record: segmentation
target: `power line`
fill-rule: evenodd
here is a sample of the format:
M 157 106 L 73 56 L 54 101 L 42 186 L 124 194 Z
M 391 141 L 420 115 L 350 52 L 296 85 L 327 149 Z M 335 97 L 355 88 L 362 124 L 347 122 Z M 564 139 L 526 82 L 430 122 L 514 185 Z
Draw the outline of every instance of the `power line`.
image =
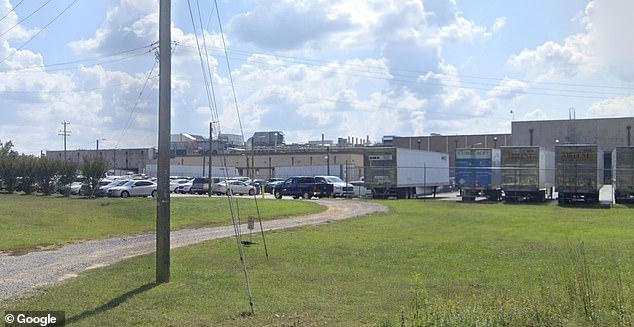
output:
M 0 22 L 2 22 L 8 15 L 12 13 L 22 4 L 24 0 L 20 0 L 16 5 L 12 7 L 12 9 L 8 12 L 1 18 L 0 17 Z
M 153 52 L 156 48 L 157 41 L 152 44 L 113 53 L 105 54 L 100 56 L 84 58 L 70 61 L 39 65 L 10 69 L 0 70 L 0 73 L 17 72 L 24 72 L 28 73 L 33 69 L 40 69 L 48 72 L 55 71 L 63 71 L 70 70 L 70 68 L 55 69 L 51 69 L 51 67 L 65 66 L 70 65 L 85 63 L 96 61 L 95 63 L 88 65 L 89 66 L 112 63 L 129 59 Z M 119 56 L 141 50 L 145 50 L 147 50 L 140 53 L 122 57 Z M 101 59 L 110 58 L 112 57 L 116 57 L 116 59 L 105 61 L 97 61 Z M 32 71 L 39 73 L 40 71 Z M 77 69 L 78 67 L 72 68 Z
M 7 33 L 28 19 L 36 13 L 40 11 L 40 10 L 51 2 L 53 1 L 51 0 L 49 0 L 28 15 L 24 18 L 20 20 L 15 24 L 12 26 L 7 30 L 2 33 L 0 33 L 0 37 L 4 36 Z
M 372 78 L 401 81 L 414 82 L 421 76 L 427 74 L 442 75 L 441 80 L 456 81 L 469 84 L 489 86 L 501 86 L 498 84 L 509 78 L 503 78 L 487 77 L 471 75 L 463 75 L 454 77 L 429 71 L 425 72 L 398 68 L 388 68 L 380 66 L 362 65 L 364 66 L 347 63 L 340 68 L 351 68 L 351 70 L 364 74 L 378 74 L 380 77 L 369 76 Z M 511 80 L 529 84 L 540 84 L 558 86 L 607 89 L 634 91 L 634 87 L 607 86 L 605 85 L 583 84 L 554 82 L 546 82 L 516 79 Z M 294 63 L 300 63 L 312 66 L 318 66 L 324 64 L 335 64 L 340 65 L 339 61 L 333 61 L 312 59 L 263 53 L 261 54 L 277 59 L 283 59 L 287 62 Z M 269 65 L 284 66 L 289 66 L 286 64 L 266 62 L 251 57 L 257 53 L 232 49 L 226 51 L 239 57 L 248 58 L 249 62 L 264 63 Z M 564 91 L 568 92 L 605 94 L 621 96 L 630 94 L 618 93 L 611 93 L 603 91 L 574 90 L 566 89 L 544 88 L 534 86 L 529 88 L 540 90 Z M 496 81 L 496 84 L 479 82 L 464 80 L 464 78 L 470 79 Z M 220 51 L 216 46 L 211 48 Z M 367 75 L 359 75 L 366 77 Z
M 23 44 L 13 52 L 9 55 L 0 61 L 0 63 L 4 62 L 5 61 L 13 56 L 19 51 L 21 50 L 28 44 L 43 31 L 54 22 L 62 15 L 74 5 L 78 0 L 74 0 L 57 15 L 42 28 L 34 35 L 30 38 Z

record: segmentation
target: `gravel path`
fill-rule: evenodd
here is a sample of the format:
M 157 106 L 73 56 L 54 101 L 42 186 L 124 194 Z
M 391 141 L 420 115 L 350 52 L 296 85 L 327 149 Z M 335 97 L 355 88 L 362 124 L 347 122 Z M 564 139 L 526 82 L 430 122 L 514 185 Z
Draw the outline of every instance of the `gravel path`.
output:
M 51 285 L 63 280 L 74 277 L 86 270 L 110 265 L 127 258 L 155 252 L 155 233 L 124 237 L 112 238 L 69 245 L 50 251 L 33 252 L 20 256 L 0 255 L 0 300 L 24 294 L 37 288 Z M 377 204 L 357 201 L 331 200 L 317 200 L 316 203 L 327 207 L 326 211 L 316 214 L 286 218 L 277 220 L 263 221 L 265 231 L 276 230 L 301 226 L 323 224 L 329 221 L 340 220 L 378 212 L 386 212 L 387 208 Z M 177 230 L 171 233 L 171 248 L 181 247 L 209 240 L 233 236 L 233 226 L 228 226 L 219 227 Z M 243 231 L 248 231 L 246 224 L 241 227 Z

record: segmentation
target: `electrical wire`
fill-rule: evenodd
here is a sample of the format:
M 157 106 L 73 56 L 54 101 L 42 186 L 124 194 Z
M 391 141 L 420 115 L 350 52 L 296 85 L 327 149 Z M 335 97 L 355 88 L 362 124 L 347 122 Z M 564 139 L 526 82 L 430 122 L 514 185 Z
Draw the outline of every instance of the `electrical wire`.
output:
M 0 37 L 4 36 L 6 34 L 14 28 L 18 26 L 23 22 L 25 21 L 38 12 L 44 7 L 51 2 L 53 1 L 51 0 L 49 0 L 28 15 L 24 18 L 20 20 L 15 24 L 5 31 L 1 33 L 0 32 Z
M 53 23 L 62 15 L 67 11 L 75 4 L 80 0 L 74 0 L 57 15 L 42 28 L 18 48 L 13 52 L 9 55 L 0 61 L 0 63 L 4 62 L 8 59 L 15 55 L 17 52 L 21 50 L 27 45 L 36 37 L 49 26 Z
M 152 44 L 113 53 L 105 54 L 100 56 L 84 58 L 70 61 L 24 67 L 0 70 L 0 73 L 19 72 L 27 73 L 34 72 L 39 73 L 42 71 L 52 72 L 53 71 L 63 71 L 72 70 L 69 68 L 62 68 L 52 69 L 52 67 L 68 66 L 70 65 L 94 62 L 96 62 L 91 64 L 83 65 L 84 67 L 111 63 L 125 60 L 153 52 L 156 48 L 157 42 L 152 43 Z M 147 50 L 140 53 L 122 57 L 119 56 L 141 50 L 145 50 Z M 104 61 L 98 61 L 101 59 L 110 58 L 115 56 L 115 59 Z M 77 70 L 80 66 L 72 68 Z M 40 69 L 37 71 L 31 71 L 31 70 Z
M 143 85 L 131 110 L 127 121 L 116 143 L 114 148 L 117 149 L 121 140 L 127 131 L 130 126 L 133 119 L 136 114 L 136 110 L 143 94 L 147 86 L 151 76 L 155 69 L 158 63 L 158 58 L 155 60 L 151 69 L 148 73 L 145 80 Z
M 16 5 L 12 7 L 12 9 L 8 12 L 1 18 L 0 17 L 0 22 L 1 22 L 10 14 L 14 12 L 24 1 L 25 0 L 20 0 Z

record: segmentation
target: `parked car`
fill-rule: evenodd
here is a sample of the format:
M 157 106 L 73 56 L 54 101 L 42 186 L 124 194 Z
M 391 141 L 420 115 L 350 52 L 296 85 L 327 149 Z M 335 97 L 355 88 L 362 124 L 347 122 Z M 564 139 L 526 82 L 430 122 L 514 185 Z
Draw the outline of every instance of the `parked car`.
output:
M 354 189 L 351 184 L 347 183 L 337 176 L 315 176 L 315 181 L 329 184 L 333 185 L 333 197 L 346 197 L 354 195 Z
M 246 195 L 244 194 L 253 195 L 257 192 L 254 186 L 242 181 L 234 180 L 227 180 L 212 185 L 212 189 L 214 193 L 218 195 L 227 194 L 227 189 L 231 194 Z
M 147 180 L 130 180 L 123 185 L 110 188 L 107 192 L 109 197 L 119 197 L 126 198 L 132 196 L 141 196 L 145 197 L 150 196 L 155 197 L 157 193 L 157 184 L 151 181 Z
M 190 181 L 187 179 L 173 179 L 175 180 L 170 180 L 170 192 L 175 193 L 178 187 L 179 186 L 188 182 Z
M 261 179 L 253 179 L 253 181 L 249 184 L 252 185 L 255 187 L 255 194 L 258 195 L 262 192 L 262 189 L 265 183 L 266 183 L 265 180 Z
M 333 193 L 333 185 L 321 182 L 317 182 L 315 177 L 299 176 L 289 178 L 285 181 L 274 187 L 274 194 L 276 199 L 280 199 L 284 196 L 291 196 L 296 199 L 300 197 L 305 199 L 309 199 L 315 196 L 320 197 L 330 197 Z
M 190 189 L 190 193 L 194 193 L 202 195 L 203 194 L 207 193 L 209 190 L 209 178 L 199 177 L 197 177 L 193 179 L 192 185 Z
M 372 197 L 372 191 L 369 189 L 365 187 L 365 185 L 364 181 L 351 181 L 350 183 L 353 187 L 353 193 L 355 197 Z
M 284 180 L 273 180 L 275 181 L 270 181 L 265 184 L 264 187 L 264 192 L 267 193 L 273 194 L 273 191 L 276 185 L 280 184 L 284 182 Z
M 176 188 L 175 193 L 186 194 L 191 192 L 191 188 L 193 181 L 193 180 L 194 179 L 190 180 L 185 183 L 181 184 Z
M 96 196 L 108 196 L 108 191 L 109 189 L 114 187 L 121 186 L 128 182 L 130 180 L 126 180 L 120 179 L 118 180 L 114 180 L 104 185 L 101 185 L 102 182 L 107 182 L 105 181 L 100 182 L 100 185 L 96 191 Z

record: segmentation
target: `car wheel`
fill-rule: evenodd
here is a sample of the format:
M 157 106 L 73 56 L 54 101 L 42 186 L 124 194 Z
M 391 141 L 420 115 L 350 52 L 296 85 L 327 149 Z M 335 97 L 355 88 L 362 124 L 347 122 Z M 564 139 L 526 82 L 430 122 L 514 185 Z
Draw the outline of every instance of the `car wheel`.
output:
M 312 195 L 310 193 L 306 192 L 304 192 L 302 196 L 305 199 L 311 199 L 312 197 Z
M 130 195 L 128 191 L 122 191 L 120 195 L 122 199 L 123 198 L 128 198 Z
M 253 196 L 255 193 L 256 192 L 252 189 L 250 189 L 248 193 L 248 195 Z
M 157 190 L 153 190 L 151 193 L 151 195 L 154 199 L 155 198 L 157 194 Z
M 282 196 L 280 192 L 279 191 L 275 191 L 274 194 L 275 198 L 278 199 L 282 199 Z

